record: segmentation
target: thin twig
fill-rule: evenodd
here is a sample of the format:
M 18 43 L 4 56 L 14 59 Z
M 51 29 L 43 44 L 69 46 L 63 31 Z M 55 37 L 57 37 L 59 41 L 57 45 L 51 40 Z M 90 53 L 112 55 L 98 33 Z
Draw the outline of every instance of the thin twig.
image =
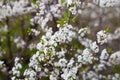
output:
M 10 59 L 12 58 L 12 49 L 10 36 L 10 29 L 9 22 L 9 18 L 7 18 L 6 21 L 6 25 L 8 26 L 7 39 L 8 50 L 8 54 Z

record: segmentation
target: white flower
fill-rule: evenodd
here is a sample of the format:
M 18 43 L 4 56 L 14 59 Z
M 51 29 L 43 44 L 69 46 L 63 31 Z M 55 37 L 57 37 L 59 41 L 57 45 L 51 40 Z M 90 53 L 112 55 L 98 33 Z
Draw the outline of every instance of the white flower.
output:
M 67 63 L 67 60 L 63 58 L 61 59 L 57 62 L 56 61 L 54 65 L 56 66 L 65 67 Z
M 24 77 L 25 75 L 28 79 L 29 80 L 36 80 L 36 75 L 37 75 L 35 71 L 31 69 L 26 69 L 24 72 Z
M 82 56 L 80 55 L 76 58 L 78 58 L 78 62 L 82 62 Z
M 29 45 L 29 49 L 32 50 L 36 48 L 36 44 L 32 43 Z
M 70 59 L 69 63 L 67 65 L 68 67 L 72 67 L 74 62 L 74 59 L 72 59 L 74 58 Z
M 108 59 L 109 55 L 110 54 L 108 54 L 106 49 L 103 49 L 101 53 L 100 58 L 101 60 L 105 60 Z
M 16 65 L 15 63 L 16 69 L 21 69 L 22 67 L 23 66 L 19 63 L 17 63 Z
M 104 69 L 105 71 L 106 68 L 104 64 L 100 63 L 99 65 L 95 66 L 94 67 L 95 70 L 98 71 L 102 71 Z
M 15 59 L 16 64 L 19 60 L 20 60 L 17 56 Z
M 11 77 L 14 79 L 14 76 L 17 77 L 21 76 L 19 75 L 21 74 L 19 69 L 22 69 L 22 65 L 19 63 L 20 59 L 21 58 L 16 57 L 14 61 L 15 63 L 12 69 L 12 75 L 15 75 Z
M 51 75 L 50 76 L 50 80 L 57 80 L 57 78 L 55 76 Z
M 76 8 L 76 6 L 72 7 L 70 7 L 69 10 L 71 13 L 75 15 L 77 13 Z
M 38 58 L 39 61 L 44 61 L 45 57 L 44 54 L 40 54 L 40 56 Z
M 78 67 L 75 67 L 71 68 L 69 72 L 71 73 L 71 77 L 74 79 L 76 79 L 76 75 L 78 71 Z
M 2 68 L 4 63 L 3 61 L 0 61 L 0 68 Z
M 64 80 L 68 80 L 70 76 L 69 75 L 71 74 L 68 73 L 68 69 L 63 69 L 63 74 L 61 74 L 61 76 Z
M 58 58 L 60 58 L 64 56 L 66 52 L 66 51 L 62 49 L 61 51 L 56 53 L 58 56 Z
M 39 31 L 35 29 L 31 29 L 31 30 L 35 35 L 36 36 L 40 34 L 40 31 Z
M 41 42 L 39 42 L 36 47 L 38 50 L 44 49 L 43 48 L 43 46 Z
M 12 80 L 16 80 L 15 76 L 10 79 Z
M 116 51 L 118 52 L 113 53 L 110 57 L 109 61 L 113 64 L 118 65 L 120 65 L 120 51 Z
M 67 6 L 71 5 L 72 4 L 72 0 L 67 0 Z
M 24 45 L 27 43 L 20 37 L 18 37 L 14 39 L 14 43 L 15 42 L 17 47 L 20 48 L 24 48 Z
M 90 44 L 90 48 L 91 48 L 93 52 L 98 53 L 99 51 L 99 47 L 96 42 L 94 42 Z
M 101 45 L 105 43 L 107 43 L 108 39 L 108 34 L 104 31 L 102 30 L 98 32 L 97 35 L 97 42 L 101 44 Z
M 81 28 L 78 32 L 78 34 L 82 37 L 84 37 L 86 33 L 90 32 L 88 30 L 88 28 Z
M 5 63 L 4 65 L 4 61 L 0 61 L 0 69 L 3 73 L 4 72 L 7 70 Z
M 93 57 L 91 52 L 90 49 L 86 48 L 87 49 L 84 49 L 82 54 L 83 64 L 90 63 L 92 63 Z
M 95 72 L 91 71 L 90 71 L 88 72 L 87 73 L 87 77 L 92 80 L 99 80 L 97 78 L 97 74 Z
M 108 7 L 119 6 L 120 5 L 120 1 L 118 0 L 100 0 L 99 3 L 101 4 L 98 4 L 102 7 Z

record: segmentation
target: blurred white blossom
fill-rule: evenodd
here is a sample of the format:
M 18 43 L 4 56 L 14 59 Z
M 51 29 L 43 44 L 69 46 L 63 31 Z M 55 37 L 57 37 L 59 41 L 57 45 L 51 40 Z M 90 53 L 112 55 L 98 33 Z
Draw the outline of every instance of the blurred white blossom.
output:
M 116 51 L 118 52 L 112 53 L 112 55 L 111 55 L 109 60 L 112 64 L 119 65 L 120 65 L 120 51 Z

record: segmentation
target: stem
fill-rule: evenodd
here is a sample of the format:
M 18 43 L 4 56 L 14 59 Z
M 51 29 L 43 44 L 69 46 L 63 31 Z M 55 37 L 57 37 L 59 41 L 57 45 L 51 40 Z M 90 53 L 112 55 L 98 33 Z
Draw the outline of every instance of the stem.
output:
M 53 14 L 52 13 L 51 11 L 51 16 L 52 14 L 54 24 L 53 31 L 54 32 L 58 31 L 57 23 L 55 18 Z
M 21 21 L 21 30 L 22 34 L 22 38 L 25 42 L 25 33 L 24 26 L 25 25 L 24 21 L 25 23 L 24 18 L 22 18 Z
M 20 57 L 22 57 L 23 54 L 27 49 L 30 44 L 38 40 L 38 38 L 39 40 L 42 35 L 41 34 L 37 36 L 32 39 L 26 43 L 26 44 L 23 49 L 18 55 Z
M 8 26 L 7 39 L 8 52 L 9 58 L 12 59 L 12 49 L 11 44 L 10 33 L 10 29 L 9 22 L 9 18 L 7 18 L 6 21 L 6 25 Z

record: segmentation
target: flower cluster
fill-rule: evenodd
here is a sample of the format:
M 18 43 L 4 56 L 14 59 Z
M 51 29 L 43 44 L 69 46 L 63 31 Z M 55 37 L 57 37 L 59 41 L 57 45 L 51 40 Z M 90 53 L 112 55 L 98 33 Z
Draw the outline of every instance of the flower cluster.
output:
M 120 13 L 119 7 L 111 8 L 102 8 L 105 6 L 111 6 L 120 4 L 115 4 L 118 0 L 92 0 L 94 1 L 86 0 L 10 0 L 12 1 L 5 0 L 0 5 L 0 73 L 0 79 L 7 80 L 119 80 L 120 78 L 120 50 L 119 52 L 120 47 L 119 43 L 120 33 L 120 25 L 119 21 Z M 98 7 L 98 2 L 101 7 Z
M 107 41 L 108 37 L 108 34 L 104 31 L 102 30 L 98 32 L 97 35 L 97 39 L 98 43 L 102 44 L 101 45 L 105 43 L 107 43 L 108 39 Z
M 20 74 L 21 74 L 20 69 L 22 69 L 22 66 L 20 62 L 19 64 L 20 60 L 17 56 L 14 61 L 15 61 L 14 67 L 12 69 L 12 73 L 13 77 L 11 77 L 11 80 L 16 80 L 18 78 L 19 80 Z
M 34 4 L 32 7 L 30 6 L 31 7 L 27 6 L 29 3 L 29 1 L 28 0 L 24 1 L 25 0 L 19 0 L 21 1 L 10 2 L 5 5 L 1 6 L 0 13 L 0 20 L 1 20 L 8 17 L 13 16 L 15 16 L 25 14 L 31 12 L 35 11 L 33 10 L 34 8 Z

